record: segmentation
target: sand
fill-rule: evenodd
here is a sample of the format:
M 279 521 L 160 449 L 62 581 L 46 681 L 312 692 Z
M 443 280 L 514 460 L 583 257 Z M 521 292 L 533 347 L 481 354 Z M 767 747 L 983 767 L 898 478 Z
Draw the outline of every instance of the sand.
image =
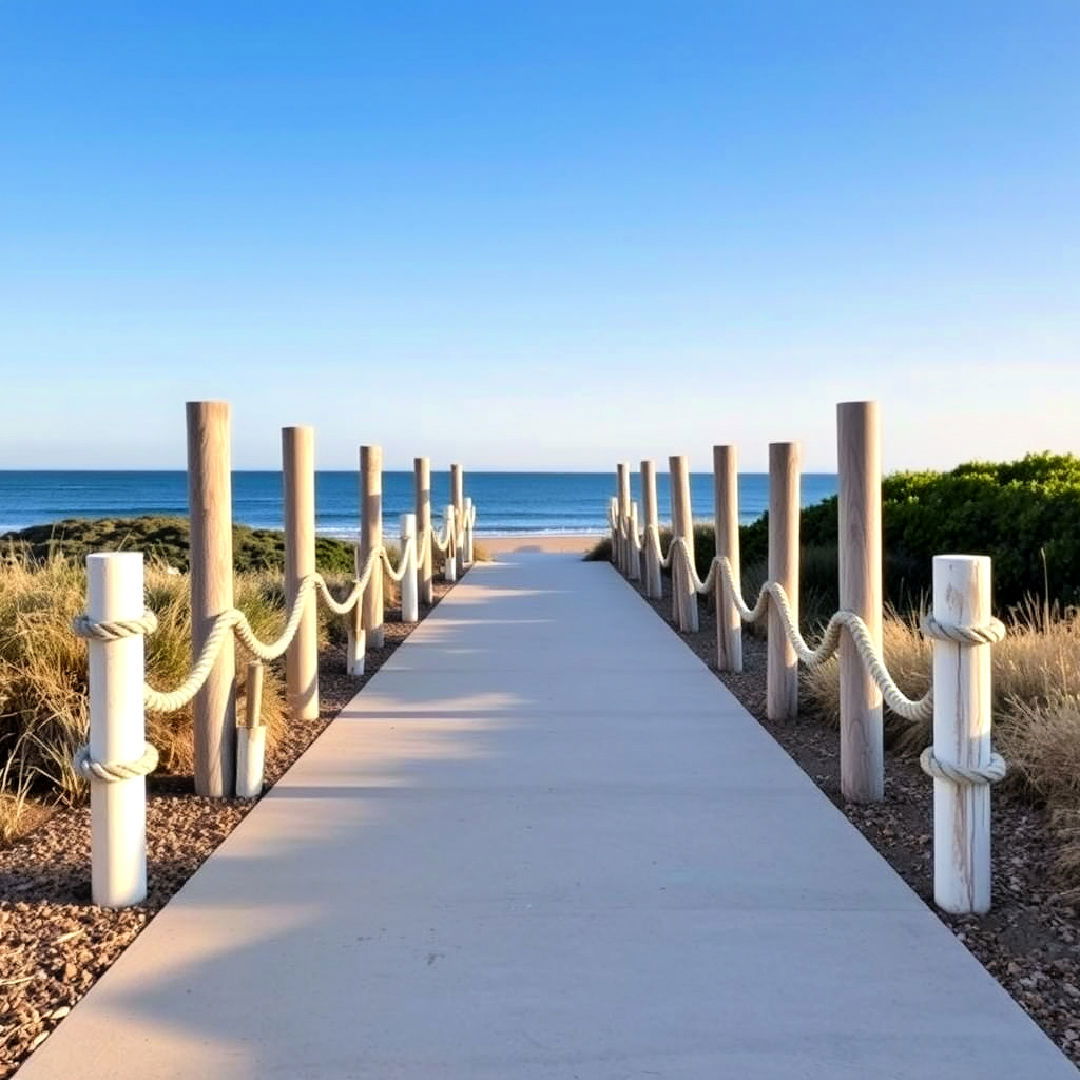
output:
M 492 537 L 477 535 L 475 541 L 486 553 L 497 559 L 501 555 L 524 552 L 563 553 L 586 553 L 602 538 L 602 534 L 538 534 L 507 537 Z

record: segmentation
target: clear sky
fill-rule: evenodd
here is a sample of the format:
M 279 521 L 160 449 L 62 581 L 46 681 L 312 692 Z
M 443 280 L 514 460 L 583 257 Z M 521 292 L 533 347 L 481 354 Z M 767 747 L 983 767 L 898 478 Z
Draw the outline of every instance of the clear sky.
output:
M 834 468 L 833 403 L 872 396 L 883 401 L 888 467 L 935 466 L 1044 448 L 1080 450 L 1080 4 L 1075 0 L 877 3 L 865 0 L 372 2 L 2 0 L 0 21 L 0 467 L 180 467 L 185 399 L 219 397 L 234 402 L 236 466 L 274 467 L 282 423 L 317 424 L 320 465 L 352 466 L 358 442 L 382 442 L 390 467 L 421 453 L 478 467 L 607 468 L 615 459 L 686 452 L 703 468 L 712 442 L 737 441 L 746 467 L 763 467 L 769 439 L 802 439 L 808 468 Z

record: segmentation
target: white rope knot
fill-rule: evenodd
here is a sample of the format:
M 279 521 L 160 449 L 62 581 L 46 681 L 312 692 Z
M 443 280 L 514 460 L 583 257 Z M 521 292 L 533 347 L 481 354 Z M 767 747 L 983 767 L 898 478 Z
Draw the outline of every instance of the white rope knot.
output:
M 105 783 L 115 783 L 148 775 L 156 769 L 159 759 L 158 751 L 151 743 L 145 742 L 142 754 L 135 761 L 102 763 L 92 758 L 89 745 L 82 745 L 73 756 L 73 767 L 80 776 L 87 780 L 96 779 Z
M 1004 759 L 993 751 L 986 766 L 970 768 L 963 767 L 951 762 L 945 762 L 935 756 L 932 747 L 927 747 L 920 756 L 920 766 L 926 774 L 934 778 L 949 780 L 956 784 L 970 786 L 992 784 L 998 782 L 1006 775 L 1007 765 Z
M 72 621 L 72 629 L 75 635 L 83 638 L 109 642 L 154 633 L 158 627 L 158 620 L 152 611 L 146 610 L 139 618 L 97 621 L 87 614 L 81 614 Z
M 923 614 L 921 621 L 921 630 L 924 636 L 931 639 L 951 642 L 962 645 L 971 646 L 997 643 L 1005 638 L 1007 631 L 1003 621 L 992 617 L 984 624 L 963 625 L 946 623 L 938 620 L 929 614 Z

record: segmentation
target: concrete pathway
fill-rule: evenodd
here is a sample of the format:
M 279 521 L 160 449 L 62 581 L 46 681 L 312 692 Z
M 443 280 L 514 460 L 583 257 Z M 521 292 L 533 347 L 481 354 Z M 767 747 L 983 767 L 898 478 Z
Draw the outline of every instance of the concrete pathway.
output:
M 324 1078 L 463 1080 L 682 1078 L 697 1080 L 1054 1080 L 1078 1073 L 711 674 L 609 567 L 562 556 L 521 555 L 472 571 L 112 968 L 22 1070 L 21 1080 Z

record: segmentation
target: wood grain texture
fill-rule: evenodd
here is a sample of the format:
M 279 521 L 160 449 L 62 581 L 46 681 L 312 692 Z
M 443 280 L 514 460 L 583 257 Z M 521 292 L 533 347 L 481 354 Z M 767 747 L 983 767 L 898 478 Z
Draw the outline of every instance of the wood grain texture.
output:
M 429 606 L 433 599 L 432 568 L 432 545 L 430 541 L 431 515 L 431 497 L 430 458 L 417 456 L 414 460 L 414 478 L 415 500 L 418 534 L 429 538 L 418 551 L 418 578 L 420 601 Z
M 730 560 L 735 582 L 741 582 L 739 534 L 737 451 L 734 445 L 715 445 L 713 449 L 714 487 L 714 524 L 716 553 Z M 718 574 L 715 595 L 717 631 L 717 657 L 718 671 L 742 672 L 742 622 L 732 597 L 724 584 L 722 577 Z
M 882 619 L 881 442 L 879 410 L 876 402 L 850 402 L 837 405 L 839 607 L 855 613 L 864 621 L 879 652 L 882 644 Z M 863 803 L 880 801 L 884 796 L 883 697 L 858 655 L 848 633 L 841 636 L 839 648 L 840 680 L 840 718 L 841 788 L 846 800 Z
M 363 566 L 371 552 L 383 544 L 382 499 L 382 447 L 375 445 L 364 445 L 360 449 L 361 538 L 359 549 L 359 566 Z M 362 621 L 368 648 L 381 649 L 384 643 L 384 603 L 383 574 L 380 567 L 373 571 L 364 595 Z
M 291 608 L 301 582 L 315 573 L 316 561 L 314 450 L 314 429 L 306 426 L 284 427 L 282 435 L 285 532 L 285 590 L 287 610 Z M 289 715 L 295 719 L 316 719 L 319 715 L 319 687 L 317 597 L 314 591 L 310 591 L 305 601 L 305 611 L 294 638 L 286 651 L 286 680 Z
M 643 526 L 647 531 L 651 525 L 656 528 L 658 536 L 659 523 L 655 463 L 647 459 L 640 462 L 642 491 Z M 658 558 L 651 545 L 646 544 L 644 555 L 645 563 L 643 569 L 647 597 L 656 599 L 662 597 L 661 571 Z
M 230 407 L 225 401 L 187 402 L 188 484 L 190 515 L 190 575 L 193 660 L 198 655 L 217 616 L 231 609 L 234 605 L 231 482 Z M 193 702 L 193 727 L 195 792 L 201 796 L 231 797 L 235 789 L 235 643 L 229 634 L 206 683 Z
M 671 489 L 673 533 L 675 537 L 681 537 L 687 540 L 692 558 L 694 549 L 693 536 L 693 523 L 688 459 L 684 454 L 669 457 Z M 677 560 L 672 561 L 673 613 L 680 632 L 696 632 L 699 626 L 697 599 L 691 580 Z
M 781 583 L 789 598 L 794 621 L 798 625 L 799 607 L 799 486 L 799 447 L 797 443 L 772 443 L 769 447 L 769 532 L 768 579 Z M 769 719 L 780 720 L 793 719 L 797 716 L 798 698 L 797 658 L 774 605 L 770 604 L 768 617 L 767 688 L 766 708 Z

